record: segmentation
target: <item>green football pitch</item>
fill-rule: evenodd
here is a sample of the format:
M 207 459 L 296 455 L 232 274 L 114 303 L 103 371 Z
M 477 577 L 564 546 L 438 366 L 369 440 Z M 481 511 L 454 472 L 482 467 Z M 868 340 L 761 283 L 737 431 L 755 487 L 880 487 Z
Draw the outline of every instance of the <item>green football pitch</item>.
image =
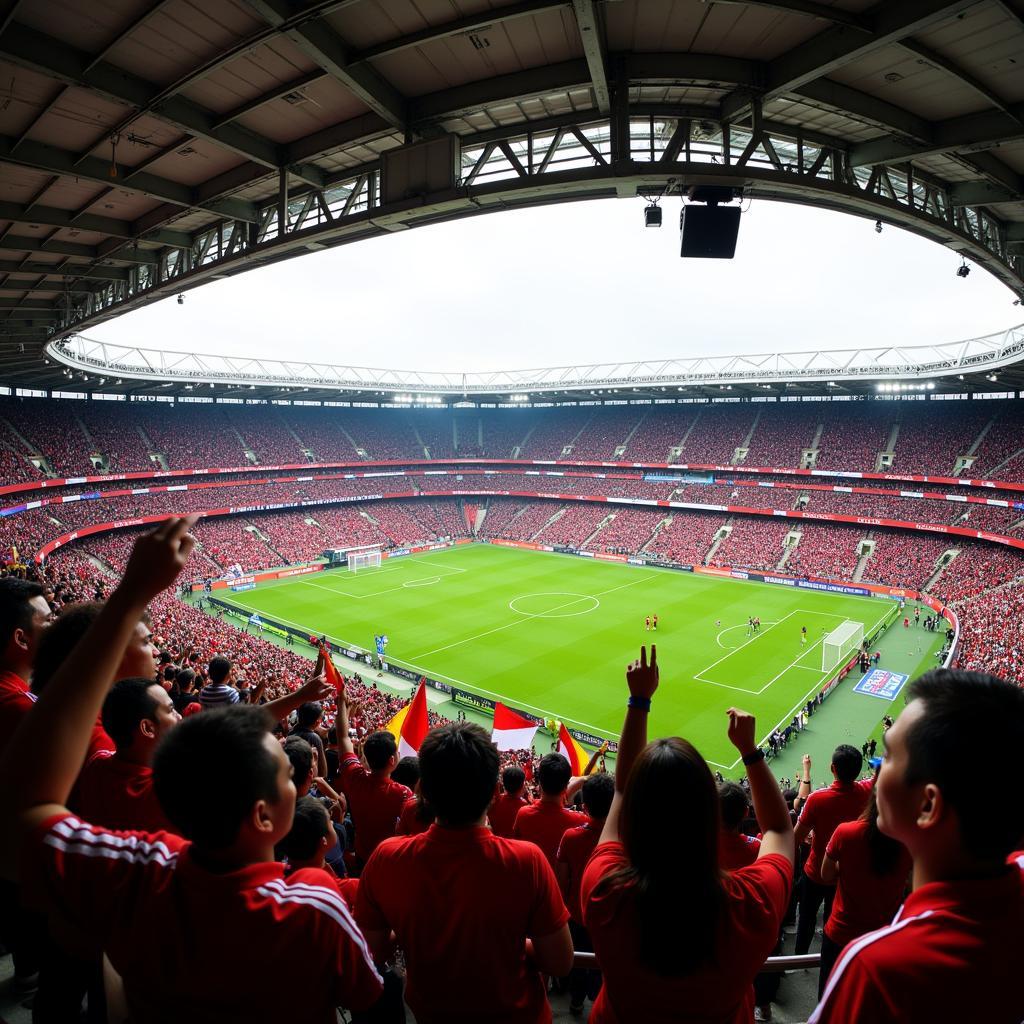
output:
M 546 717 L 555 717 L 597 736 L 618 737 L 626 698 L 624 668 L 644 644 L 656 643 L 662 679 L 652 710 L 651 735 L 677 734 L 689 738 L 714 766 L 732 772 L 739 762 L 726 737 L 726 709 L 735 705 L 757 716 L 759 741 L 790 719 L 823 684 L 822 646 L 825 635 L 848 620 L 862 622 L 866 636 L 894 610 L 890 601 L 823 593 L 563 555 L 475 544 L 383 562 L 382 567 L 351 572 L 346 569 L 259 585 L 255 590 L 231 595 L 229 604 L 348 645 L 371 650 L 375 634 L 388 634 L 387 660 Z M 644 619 L 656 613 L 659 619 L 658 632 L 647 632 Z M 761 617 L 759 634 L 748 636 L 747 619 Z M 803 626 L 807 627 L 808 643 L 800 643 Z

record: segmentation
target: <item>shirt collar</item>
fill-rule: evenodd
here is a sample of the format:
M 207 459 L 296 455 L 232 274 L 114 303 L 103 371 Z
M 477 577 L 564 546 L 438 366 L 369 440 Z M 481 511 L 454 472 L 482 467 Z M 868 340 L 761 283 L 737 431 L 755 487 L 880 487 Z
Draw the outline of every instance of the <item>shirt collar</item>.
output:
M 925 911 L 936 911 L 958 909 L 967 909 L 970 916 L 988 917 L 992 914 L 1004 912 L 1007 907 L 1021 901 L 1024 878 L 1020 869 L 1012 866 L 996 876 L 989 878 L 945 881 L 928 883 L 915 890 L 909 895 L 898 917 L 903 918 L 920 914 Z

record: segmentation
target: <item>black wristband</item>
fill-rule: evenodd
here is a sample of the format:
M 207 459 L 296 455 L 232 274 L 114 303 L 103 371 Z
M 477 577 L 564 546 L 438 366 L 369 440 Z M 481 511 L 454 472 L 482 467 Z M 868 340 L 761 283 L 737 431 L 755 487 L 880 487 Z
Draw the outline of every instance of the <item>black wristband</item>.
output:
M 649 712 L 651 708 L 651 699 L 631 695 L 628 699 L 627 706 L 632 709 L 640 710 L 644 712 Z
M 745 766 L 749 766 L 757 763 L 765 759 L 765 753 L 763 749 L 759 748 L 750 754 L 743 757 L 742 761 Z

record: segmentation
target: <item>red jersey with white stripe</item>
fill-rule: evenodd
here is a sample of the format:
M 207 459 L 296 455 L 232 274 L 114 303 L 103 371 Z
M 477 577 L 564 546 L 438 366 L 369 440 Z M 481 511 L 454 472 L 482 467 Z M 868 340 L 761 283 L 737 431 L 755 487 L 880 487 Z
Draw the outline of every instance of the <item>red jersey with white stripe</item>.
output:
M 368 771 L 355 754 L 351 753 L 341 758 L 339 783 L 348 800 L 349 808 L 355 829 L 355 854 L 365 863 L 381 841 L 396 834 L 398 821 L 405 803 L 413 794 L 409 788 L 391 780 L 388 776 Z
M 28 683 L 15 673 L 3 670 L 0 673 L 0 755 L 5 750 L 21 722 L 31 709 L 36 698 L 29 690 Z
M 87 820 L 109 829 L 128 829 L 148 832 L 173 831 L 173 827 L 165 815 L 156 796 L 152 770 L 149 766 L 132 763 L 116 755 L 108 755 L 103 751 L 86 762 L 77 782 L 73 808 Z
M 1024 872 L 1009 866 L 1003 874 L 991 879 L 929 883 L 912 892 L 890 925 L 856 939 L 845 948 L 831 974 L 821 1002 L 810 1018 L 809 1024 L 887 1024 L 934 1024 L 938 1021 L 983 1021 L 987 1024 L 1019 1024 L 1024 1018 L 1024 986 L 1021 982 L 1021 937 L 1024 932 Z
M 364 940 L 337 888 L 321 869 L 303 869 L 284 879 L 284 866 L 274 862 L 254 864 L 233 872 L 215 873 L 200 866 L 192 856 L 190 843 L 170 833 L 113 832 L 87 824 L 68 814 L 49 819 L 34 834 L 24 855 L 26 892 L 91 936 L 122 977 L 132 1021 L 219 1024 L 229 1020 L 334 1023 L 336 1004 L 357 1010 L 370 1007 L 381 994 L 382 984 Z

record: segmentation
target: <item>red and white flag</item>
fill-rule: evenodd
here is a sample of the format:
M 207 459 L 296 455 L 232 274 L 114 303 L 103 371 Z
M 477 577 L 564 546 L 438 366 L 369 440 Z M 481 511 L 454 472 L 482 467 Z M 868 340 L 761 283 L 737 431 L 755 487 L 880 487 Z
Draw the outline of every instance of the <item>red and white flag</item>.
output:
M 511 710 L 498 701 L 495 705 L 492 739 L 499 751 L 530 749 L 539 724 Z

